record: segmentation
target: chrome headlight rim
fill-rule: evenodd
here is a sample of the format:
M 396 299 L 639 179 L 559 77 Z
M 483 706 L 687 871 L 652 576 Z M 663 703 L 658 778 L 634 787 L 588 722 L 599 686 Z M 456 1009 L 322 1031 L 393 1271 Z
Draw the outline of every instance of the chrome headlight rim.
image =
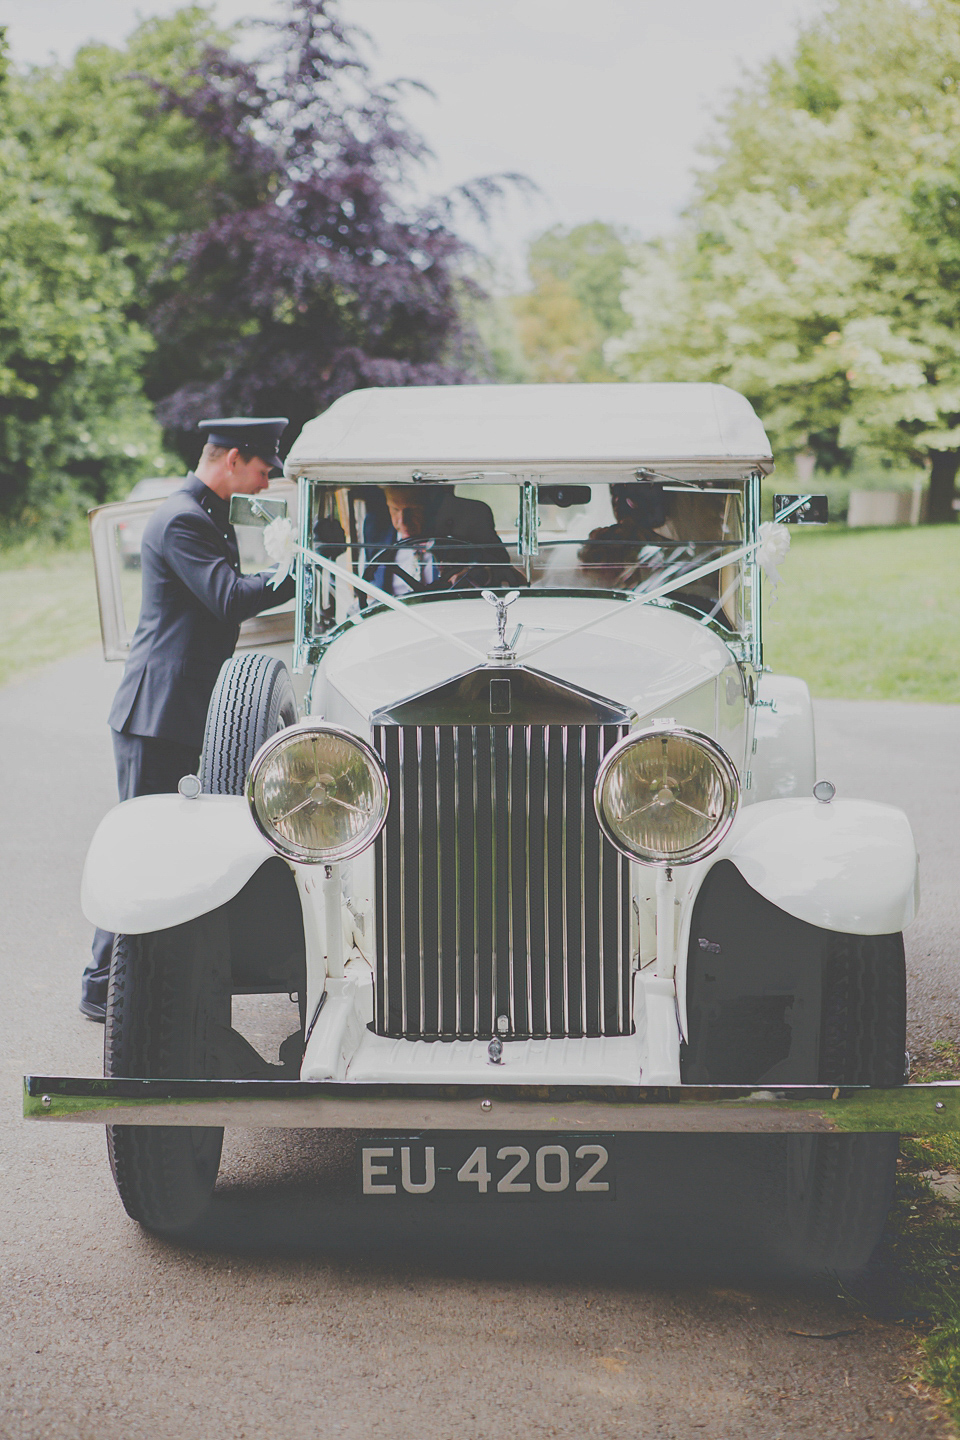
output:
M 621 855 L 634 862 L 652 868 L 668 868 L 693 864 L 717 850 L 729 832 L 736 817 L 741 796 L 740 777 L 733 760 L 718 742 L 705 733 L 683 726 L 655 726 L 631 731 L 603 756 L 598 769 L 593 792 L 594 808 L 602 833 Z M 703 839 L 670 855 L 641 853 L 638 847 L 630 848 L 612 827 L 604 811 L 603 790 L 607 775 L 625 752 L 650 739 L 661 739 L 665 736 L 679 738 L 697 745 L 704 750 L 719 772 L 724 791 L 724 803 L 722 815 L 713 830 Z
M 354 858 L 372 846 L 384 828 L 389 811 L 390 787 L 383 761 L 370 744 L 344 727 L 308 718 L 279 730 L 262 745 L 252 760 L 245 787 L 248 806 L 256 827 L 275 851 L 283 858 L 294 863 L 312 865 L 335 864 Z M 257 783 L 266 765 L 276 752 L 300 740 L 317 734 L 328 735 L 352 746 L 361 754 L 376 784 L 379 815 L 375 825 L 352 842 L 325 853 L 299 845 L 285 837 L 279 839 L 276 832 L 258 811 L 256 800 Z

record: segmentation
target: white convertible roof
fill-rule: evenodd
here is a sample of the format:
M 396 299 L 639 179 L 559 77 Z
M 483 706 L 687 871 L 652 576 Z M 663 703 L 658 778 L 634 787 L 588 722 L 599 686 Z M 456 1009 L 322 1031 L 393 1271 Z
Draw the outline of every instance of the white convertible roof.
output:
M 722 385 L 691 383 L 613 384 L 487 385 L 361 389 L 345 395 L 304 427 L 286 459 L 285 474 L 291 478 L 303 475 L 349 483 L 420 478 L 501 478 L 494 471 L 583 472 L 632 469 L 642 465 L 691 478 L 731 478 L 773 469 L 770 442 L 748 399 Z

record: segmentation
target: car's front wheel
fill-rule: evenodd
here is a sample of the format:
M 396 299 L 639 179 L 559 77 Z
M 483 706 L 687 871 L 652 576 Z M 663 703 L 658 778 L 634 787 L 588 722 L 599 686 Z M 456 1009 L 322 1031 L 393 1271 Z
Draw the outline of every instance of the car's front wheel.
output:
M 209 915 L 168 930 L 142 935 L 116 936 L 106 1010 L 104 1073 L 108 1076 L 168 1078 L 216 1078 L 221 1068 L 218 1053 L 223 1035 L 230 1029 L 230 962 L 224 927 Z M 181 1233 L 199 1219 L 209 1202 L 216 1183 L 223 1138 L 223 1128 L 202 1127 L 107 1126 L 108 1159 L 126 1212 L 148 1229 L 167 1234 Z
M 899 1136 L 888 1133 L 791 1136 L 787 1140 L 784 1162 L 786 1259 L 804 1269 L 855 1272 L 864 1266 L 879 1241 L 893 1195 Z M 826 1084 L 892 1087 L 905 1081 L 905 952 L 901 935 L 859 936 L 835 934 L 829 938 L 823 971 L 819 1081 Z
M 681 1075 L 685 1084 L 728 1084 L 774 1088 L 780 1085 L 897 1086 L 904 1081 L 906 1007 L 904 950 L 901 934 L 867 936 L 833 932 L 793 918 L 752 890 L 730 862 L 722 861 L 708 875 L 695 906 L 688 960 L 689 1043 L 684 1047 Z M 756 1206 L 759 1229 L 780 1260 L 802 1269 L 854 1271 L 864 1265 L 879 1239 L 892 1196 L 898 1145 L 897 1135 L 879 1134 L 805 1134 L 767 1137 L 759 1141 L 741 1170 L 743 1203 Z

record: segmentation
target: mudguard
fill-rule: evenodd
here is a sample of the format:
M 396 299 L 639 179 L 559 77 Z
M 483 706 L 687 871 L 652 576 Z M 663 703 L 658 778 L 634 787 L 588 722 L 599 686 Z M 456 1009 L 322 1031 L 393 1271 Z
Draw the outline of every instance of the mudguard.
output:
M 911 827 L 903 812 L 889 805 L 853 799 L 837 799 L 823 804 L 810 797 L 762 802 L 742 810 L 724 845 L 712 859 L 728 858 L 754 890 L 793 917 L 832 931 L 862 935 L 892 934 L 903 930 L 915 916 L 919 901 L 918 859 Z
M 106 815 L 96 831 L 86 859 L 81 886 L 81 904 L 85 918 L 109 931 L 133 934 L 145 933 L 176 926 L 221 906 L 240 892 L 262 864 L 276 854 L 254 825 L 245 797 L 202 795 L 195 799 L 166 794 L 140 797 L 121 803 Z
M 729 860 L 755 892 L 794 918 L 826 930 L 853 935 L 889 935 L 901 932 L 913 919 L 920 903 L 918 859 L 912 830 L 903 812 L 889 805 L 853 799 L 835 799 L 827 805 L 808 797 L 767 801 L 741 809 L 724 843 L 705 860 L 677 872 L 679 915 L 677 1001 L 681 1032 L 687 1037 L 687 955 L 695 903 L 706 876 L 719 861 Z

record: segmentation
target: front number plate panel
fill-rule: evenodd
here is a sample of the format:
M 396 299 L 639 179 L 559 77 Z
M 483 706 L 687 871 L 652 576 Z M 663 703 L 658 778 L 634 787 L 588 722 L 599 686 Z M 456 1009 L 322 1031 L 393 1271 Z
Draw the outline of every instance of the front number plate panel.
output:
M 384 1204 L 421 1200 L 488 1204 L 546 1200 L 584 1202 L 615 1199 L 615 1137 L 608 1133 L 567 1135 L 515 1132 L 492 1133 L 466 1131 L 374 1136 L 366 1135 L 357 1142 L 357 1189 L 362 1200 Z

